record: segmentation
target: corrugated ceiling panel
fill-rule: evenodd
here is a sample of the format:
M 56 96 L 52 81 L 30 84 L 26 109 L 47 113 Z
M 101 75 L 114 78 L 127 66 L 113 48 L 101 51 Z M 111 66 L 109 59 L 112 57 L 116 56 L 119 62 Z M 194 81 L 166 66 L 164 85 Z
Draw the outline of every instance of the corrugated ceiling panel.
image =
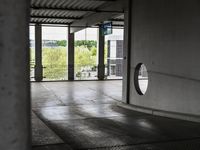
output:
M 101 5 L 105 3 L 104 1 L 97 1 L 81 0 L 32 0 L 31 3 L 32 6 L 45 7 L 43 6 L 48 7 L 55 7 L 62 8 L 67 7 L 71 8 L 88 9 L 95 9 L 99 7 Z
M 44 16 L 44 15 L 51 16 L 59 16 L 63 17 L 61 16 L 70 17 L 82 17 L 88 12 L 84 12 L 72 11 L 74 12 L 70 11 L 65 11 L 61 10 L 63 11 L 53 10 L 32 10 L 31 13 L 31 15 L 35 15 Z
M 101 5 L 105 4 L 105 1 L 101 1 L 85 0 L 31 0 L 31 6 L 37 7 L 54 8 L 62 8 L 81 9 L 94 10 L 101 6 Z M 84 11 L 71 11 L 59 10 L 41 9 L 31 9 L 31 15 L 34 16 L 46 16 L 51 17 L 49 16 L 56 17 L 66 17 L 81 18 L 90 14 L 90 12 Z M 38 18 L 31 18 L 31 22 L 35 22 L 54 23 L 71 23 L 75 20 L 66 19 L 62 19 Z M 113 18 L 114 19 L 124 19 L 124 15 L 120 15 L 120 16 Z M 123 24 L 123 22 L 113 22 L 113 24 Z
M 39 22 L 40 23 L 63 23 L 68 24 L 72 22 L 74 20 L 66 19 L 47 19 L 43 18 L 45 19 L 41 18 L 31 18 L 30 22 L 35 23 Z

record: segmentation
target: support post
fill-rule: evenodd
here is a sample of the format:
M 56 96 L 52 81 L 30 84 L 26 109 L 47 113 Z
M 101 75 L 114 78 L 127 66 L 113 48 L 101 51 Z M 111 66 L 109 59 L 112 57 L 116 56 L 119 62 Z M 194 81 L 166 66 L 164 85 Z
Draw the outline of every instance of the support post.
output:
M 43 73 L 42 58 L 42 28 L 40 24 L 36 24 L 35 27 L 35 81 L 39 82 L 43 80 Z
M 129 0 L 128 2 L 129 4 L 127 10 L 125 10 L 124 17 L 125 15 L 124 28 L 124 40 L 123 57 L 123 86 L 122 93 L 123 101 L 128 104 L 130 103 L 130 71 L 130 64 L 131 48 L 131 13 L 132 15 L 131 8 L 132 10 L 131 6 L 132 0 Z
M 107 47 L 108 51 L 107 49 L 107 76 L 111 75 L 110 74 L 110 59 L 109 60 L 108 58 L 110 58 L 110 54 L 111 49 L 110 48 L 111 42 L 112 41 L 108 40 L 108 45 Z
M 31 118 L 30 107 L 30 81 L 29 50 L 29 14 L 30 0 L 1 0 L 0 9 L 0 150 L 31 150 L 31 137 L 30 122 Z
M 69 81 L 73 81 L 74 79 L 74 33 L 70 33 L 70 27 L 69 25 L 68 32 L 68 79 Z
M 99 25 L 99 29 L 98 36 L 99 36 L 98 41 L 99 39 L 98 44 L 98 79 L 100 80 L 104 80 L 105 76 L 105 72 L 104 57 L 104 50 L 105 36 L 104 37 L 103 32 L 100 26 Z

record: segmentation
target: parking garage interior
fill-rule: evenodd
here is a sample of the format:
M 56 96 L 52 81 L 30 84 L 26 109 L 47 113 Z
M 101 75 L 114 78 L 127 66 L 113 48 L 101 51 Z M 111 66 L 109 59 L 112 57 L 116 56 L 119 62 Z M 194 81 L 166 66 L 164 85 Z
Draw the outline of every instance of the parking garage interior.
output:
M 200 12 L 198 0 L 115 0 L 2 0 L 0 7 L 0 140 L 0 149 L 5 150 L 127 150 L 200 150 L 200 105 L 199 58 L 198 60 L 200 32 L 199 26 Z

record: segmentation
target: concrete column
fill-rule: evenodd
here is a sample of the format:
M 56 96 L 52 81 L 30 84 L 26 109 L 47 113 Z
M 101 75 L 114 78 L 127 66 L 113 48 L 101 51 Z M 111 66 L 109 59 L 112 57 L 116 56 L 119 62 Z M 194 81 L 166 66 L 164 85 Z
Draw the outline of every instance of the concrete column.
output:
M 129 103 L 130 87 L 130 64 L 131 48 L 131 6 L 132 0 L 129 0 L 129 6 L 126 11 L 125 9 L 124 17 L 125 15 L 124 22 L 124 40 L 123 57 L 123 85 L 122 100 L 127 103 Z
M 111 75 L 110 74 L 110 60 L 111 59 L 107 59 L 107 76 Z M 109 58 L 110 57 L 110 53 L 111 49 L 110 48 L 111 42 L 112 41 L 108 40 L 108 45 L 107 49 L 108 47 L 107 56 Z
M 0 150 L 31 150 L 30 117 L 30 81 L 29 50 L 29 10 L 30 4 L 29 0 L 1 0 L 0 9 Z
M 69 81 L 73 81 L 74 79 L 74 33 L 70 33 L 70 26 L 68 29 L 68 79 Z
M 42 58 L 42 28 L 40 24 L 36 24 L 35 27 L 35 81 L 39 82 L 43 80 L 43 73 Z
M 101 27 L 99 27 L 99 31 L 98 35 L 99 34 L 98 49 L 98 79 L 100 80 L 104 80 L 105 75 L 105 71 L 104 58 L 104 49 L 105 37 L 102 32 L 103 32 L 101 29 Z

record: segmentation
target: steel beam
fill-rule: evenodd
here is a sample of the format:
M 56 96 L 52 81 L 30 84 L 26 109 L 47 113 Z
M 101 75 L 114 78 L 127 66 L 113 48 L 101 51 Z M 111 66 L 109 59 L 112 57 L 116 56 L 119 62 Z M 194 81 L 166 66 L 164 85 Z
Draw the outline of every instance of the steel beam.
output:
M 109 21 L 113 21 L 120 22 L 124 22 L 124 19 L 109 19 Z
M 126 9 L 127 5 L 127 0 L 117 0 L 116 2 L 106 6 L 105 5 L 98 9 L 103 9 L 105 12 L 93 13 L 84 18 L 77 21 L 75 21 L 70 25 L 73 26 L 91 26 L 103 21 L 105 21 L 117 16 L 118 15 L 120 14 L 115 12 L 114 11 L 117 10 L 123 12 L 125 12 L 122 10 Z M 71 28 L 71 33 L 73 33 L 81 30 L 85 28 Z M 113 12 L 114 13 L 110 13 L 106 12 L 108 10 L 113 11 Z
M 66 8 L 54 7 L 48 7 L 42 6 L 44 7 L 35 6 L 31 6 L 31 9 L 34 10 L 45 10 L 60 11 L 69 11 L 84 12 L 91 12 L 96 13 L 100 12 L 113 13 L 123 13 L 123 11 L 116 11 L 118 10 L 114 11 L 108 10 L 94 9 L 88 9 L 74 8 L 64 7 Z

